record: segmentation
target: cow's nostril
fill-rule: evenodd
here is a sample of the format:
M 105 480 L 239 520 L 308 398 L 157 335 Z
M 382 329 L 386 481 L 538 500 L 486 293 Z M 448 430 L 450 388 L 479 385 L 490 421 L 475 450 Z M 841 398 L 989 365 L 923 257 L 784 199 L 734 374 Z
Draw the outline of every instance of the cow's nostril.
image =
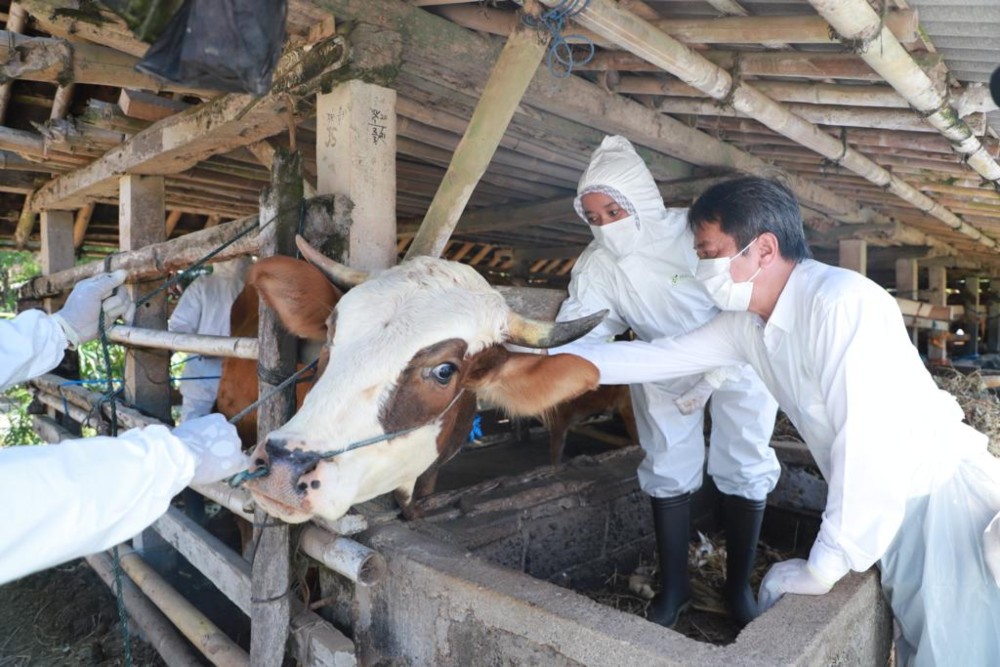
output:
M 265 466 L 267 462 L 264 458 L 256 458 L 254 462 L 256 466 Z
M 308 484 L 304 482 L 300 482 L 297 487 L 299 490 L 304 492 L 308 490 Z
M 287 478 L 299 493 L 303 493 L 307 491 L 310 485 L 306 482 L 298 482 L 302 476 L 313 471 L 322 459 L 318 452 L 304 450 L 302 442 L 297 440 L 270 439 L 265 442 L 265 453 L 269 461 L 272 476 L 280 470 L 286 474 Z M 295 445 L 294 449 L 290 449 L 288 445 Z

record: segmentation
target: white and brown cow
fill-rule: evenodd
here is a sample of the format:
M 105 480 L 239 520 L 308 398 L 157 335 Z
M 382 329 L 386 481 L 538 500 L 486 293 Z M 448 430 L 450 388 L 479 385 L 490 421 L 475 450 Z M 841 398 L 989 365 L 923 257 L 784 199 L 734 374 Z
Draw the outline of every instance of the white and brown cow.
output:
M 457 452 L 470 430 L 477 395 L 515 415 L 535 415 L 598 386 L 598 370 L 588 362 L 574 356 L 508 353 L 503 342 L 535 347 L 559 346 L 583 334 L 600 321 L 603 313 L 572 323 L 541 323 L 513 314 L 502 296 L 471 267 L 441 259 L 419 257 L 367 278 L 326 258 L 298 238 L 301 252 L 334 283 L 359 283 L 343 294 L 307 262 L 279 256 L 260 261 L 252 268 L 247 281 L 277 313 L 291 333 L 325 340 L 319 376 L 296 415 L 257 446 L 251 457 L 255 467 L 266 466 L 269 474 L 246 483 L 260 508 L 288 522 L 303 522 L 314 516 L 337 519 L 355 504 L 393 490 L 406 514 L 411 515 L 416 481 L 431 485 L 438 466 Z M 395 432 L 400 436 L 346 452 L 352 444 Z M 232 371 L 236 364 L 226 363 L 221 386 L 233 388 Z M 225 413 L 235 412 L 223 388 L 218 408 Z

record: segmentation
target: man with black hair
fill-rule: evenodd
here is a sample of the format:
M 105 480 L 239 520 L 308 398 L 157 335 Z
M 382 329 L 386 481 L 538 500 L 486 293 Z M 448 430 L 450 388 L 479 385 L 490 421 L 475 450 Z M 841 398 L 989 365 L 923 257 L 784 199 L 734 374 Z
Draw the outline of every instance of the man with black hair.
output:
M 595 345 L 572 345 L 563 350 L 585 357 L 599 367 L 602 384 L 652 382 L 746 362 L 754 368 L 803 437 L 830 488 L 819 534 L 807 560 L 795 559 L 775 564 L 762 581 L 759 597 L 762 611 L 784 594 L 824 594 L 849 571 L 863 571 L 878 562 L 884 590 L 903 633 L 898 652 L 903 664 L 1000 665 L 1000 588 L 995 584 L 998 531 L 983 534 L 1000 508 L 1000 463 L 986 452 L 987 437 L 963 423 L 963 413 L 954 398 L 937 387 L 911 343 L 895 300 L 882 288 L 859 273 L 811 260 L 796 199 L 784 185 L 767 179 L 743 177 L 712 187 L 699 198 L 688 214 L 699 259 L 698 276 L 723 312 L 698 330 L 676 338 Z

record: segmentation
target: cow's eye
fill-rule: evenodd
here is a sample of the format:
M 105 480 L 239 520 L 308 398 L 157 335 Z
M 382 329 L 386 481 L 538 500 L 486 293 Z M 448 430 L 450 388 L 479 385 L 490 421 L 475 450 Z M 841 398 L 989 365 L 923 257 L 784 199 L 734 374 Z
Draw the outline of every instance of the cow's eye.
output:
M 454 363 L 448 362 L 440 364 L 431 369 L 431 375 L 436 381 L 442 385 L 447 385 L 450 381 L 458 369 Z

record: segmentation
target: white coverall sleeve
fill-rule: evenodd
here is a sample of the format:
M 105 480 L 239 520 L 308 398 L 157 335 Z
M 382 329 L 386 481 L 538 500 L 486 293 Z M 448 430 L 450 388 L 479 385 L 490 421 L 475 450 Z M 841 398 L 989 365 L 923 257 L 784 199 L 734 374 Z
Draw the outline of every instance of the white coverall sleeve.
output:
M 817 323 L 814 342 L 815 370 L 822 393 L 826 412 L 835 434 L 831 444 L 828 497 L 819 533 L 809 556 L 809 566 L 829 582 L 836 582 L 850 570 L 864 571 L 882 557 L 893 540 L 904 517 L 910 475 L 904 468 L 916 457 L 904 429 L 920 421 L 920 406 L 905 404 L 911 400 L 908 392 L 900 391 L 899 382 L 911 382 L 909 370 L 920 363 L 907 356 L 916 356 L 896 309 L 890 301 L 845 298 L 814 312 Z
M 4 509 L 0 514 L 0 584 L 75 558 L 104 550 L 138 534 L 166 511 L 172 498 L 189 484 L 196 470 L 197 456 L 165 427 L 157 425 L 128 431 L 118 437 L 98 437 L 65 441 L 59 445 L 37 446 L 16 446 L 0 450 L 0 495 Z
M 59 364 L 69 343 L 64 332 L 57 322 L 41 310 L 29 310 L 20 314 L 12 320 L 0 320 L 0 391 L 47 372 Z
M 635 384 L 653 382 L 705 373 L 717 368 L 748 363 L 727 328 L 725 318 L 717 317 L 701 328 L 679 337 L 658 339 L 652 342 L 634 341 L 592 344 L 578 341 L 563 347 L 558 351 L 583 357 L 595 365 L 600 371 L 600 384 Z
M 561 322 L 581 318 L 606 309 L 608 313 L 601 322 L 577 342 L 600 342 L 607 341 L 629 329 L 629 325 L 620 314 L 616 301 L 612 296 L 612 286 L 607 283 L 612 277 L 604 275 L 604 271 L 589 257 L 584 256 L 575 268 L 568 290 L 568 295 L 561 305 L 556 321 Z M 549 354 L 557 354 L 563 352 L 561 348 L 549 349 Z
M 202 279 L 198 277 L 183 292 L 177 304 L 168 321 L 168 331 L 187 334 L 196 334 L 201 321 L 204 298 L 204 294 L 199 283 Z

